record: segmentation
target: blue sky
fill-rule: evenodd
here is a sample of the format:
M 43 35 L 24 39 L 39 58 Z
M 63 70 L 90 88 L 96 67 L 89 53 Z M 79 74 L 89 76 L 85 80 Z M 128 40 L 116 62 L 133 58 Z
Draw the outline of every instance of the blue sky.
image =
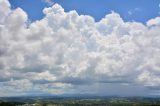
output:
M 117 0 L 93 0 L 53 0 L 54 3 L 57 3 L 61 5 L 65 10 L 65 11 L 76 10 L 79 14 L 83 14 L 90 15 L 94 17 L 96 21 L 98 21 L 104 17 L 104 16 L 112 11 L 114 11 L 120 14 L 122 18 L 126 21 L 135 21 L 142 22 L 144 23 L 150 19 L 160 15 L 159 12 L 160 12 L 160 8 L 159 6 L 160 0 Z M 12 8 L 20 7 L 26 11 L 28 15 L 30 20 L 33 21 L 41 19 L 44 15 L 42 12 L 43 8 L 50 6 L 42 0 L 9 0 L 12 6 Z

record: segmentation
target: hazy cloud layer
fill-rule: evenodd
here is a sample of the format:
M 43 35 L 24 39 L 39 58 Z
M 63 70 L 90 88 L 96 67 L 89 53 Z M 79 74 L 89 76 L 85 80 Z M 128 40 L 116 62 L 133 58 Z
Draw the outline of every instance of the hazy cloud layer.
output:
M 14 95 L 31 93 L 35 91 L 43 92 L 47 92 L 55 94 L 72 93 L 95 93 L 98 85 L 100 87 L 102 92 L 106 92 L 107 88 L 106 84 L 113 84 L 113 89 L 115 84 L 122 86 L 132 86 L 137 85 L 152 90 L 160 90 L 160 21 L 160 17 L 150 20 L 144 24 L 136 22 L 125 22 L 118 13 L 112 12 L 96 23 L 93 17 L 85 15 L 78 15 L 77 11 L 64 12 L 64 9 L 60 5 L 56 4 L 43 10 L 45 16 L 43 19 L 30 23 L 28 21 L 27 14 L 20 8 L 13 10 L 10 9 L 10 3 L 6 0 L 0 0 L 0 95 Z

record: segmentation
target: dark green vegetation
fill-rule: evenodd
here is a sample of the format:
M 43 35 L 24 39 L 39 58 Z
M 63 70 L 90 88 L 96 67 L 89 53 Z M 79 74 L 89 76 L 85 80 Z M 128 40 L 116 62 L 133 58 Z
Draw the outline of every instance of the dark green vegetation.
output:
M 133 97 L 93 97 L 95 98 L 89 97 L 78 97 L 80 98 L 74 97 L 76 98 L 70 97 L 11 97 L 9 98 L 0 98 L 0 106 L 160 106 L 160 98 L 151 98 Z

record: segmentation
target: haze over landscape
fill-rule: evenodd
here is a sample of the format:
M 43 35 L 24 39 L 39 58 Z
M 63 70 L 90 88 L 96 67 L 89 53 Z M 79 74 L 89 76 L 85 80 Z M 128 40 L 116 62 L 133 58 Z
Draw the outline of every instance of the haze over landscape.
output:
M 100 1 L 96 0 L 67 0 L 9 0 L 0 0 L 0 97 L 24 96 L 55 95 L 85 95 L 108 96 L 135 96 L 160 97 L 160 16 L 160 0 L 139 0 L 129 1 L 125 0 L 120 2 L 113 0 L 104 0 Z

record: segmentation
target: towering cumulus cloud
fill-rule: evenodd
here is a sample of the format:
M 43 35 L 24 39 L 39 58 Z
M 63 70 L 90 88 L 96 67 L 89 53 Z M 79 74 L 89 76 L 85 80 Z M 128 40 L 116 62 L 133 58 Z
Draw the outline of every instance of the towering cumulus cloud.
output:
M 118 13 L 112 12 L 96 23 L 93 17 L 86 15 L 79 15 L 76 11 L 64 12 L 64 10 L 59 4 L 55 4 L 51 7 L 43 9 L 45 16 L 43 19 L 30 23 L 28 21 L 27 15 L 20 7 L 11 11 L 9 2 L 6 0 L 0 0 L 0 96 L 29 94 L 36 93 L 50 93 L 54 94 L 77 93 L 95 93 L 105 92 L 108 90 L 107 86 L 113 86 L 113 89 L 119 89 L 114 87 L 117 85 L 121 86 L 141 86 L 151 91 L 160 91 L 160 17 L 149 20 L 146 25 L 136 22 L 125 22 Z

